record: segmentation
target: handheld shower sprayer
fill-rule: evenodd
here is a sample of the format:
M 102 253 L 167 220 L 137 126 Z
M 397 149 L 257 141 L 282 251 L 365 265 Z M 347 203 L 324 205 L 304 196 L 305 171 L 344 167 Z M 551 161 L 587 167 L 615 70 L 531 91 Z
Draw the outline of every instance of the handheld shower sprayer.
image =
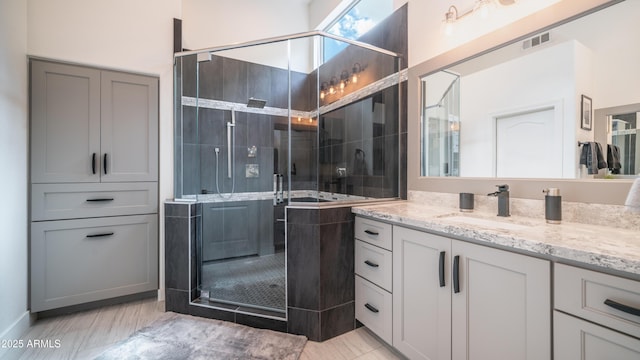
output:
M 227 125 L 227 143 L 228 149 L 227 153 L 228 161 L 227 166 L 228 164 L 228 178 L 232 178 L 232 154 L 233 146 L 236 144 L 232 144 L 232 138 L 233 126 L 234 128 L 236 124 L 235 117 L 235 110 L 231 109 L 231 122 L 227 122 L 226 127 Z

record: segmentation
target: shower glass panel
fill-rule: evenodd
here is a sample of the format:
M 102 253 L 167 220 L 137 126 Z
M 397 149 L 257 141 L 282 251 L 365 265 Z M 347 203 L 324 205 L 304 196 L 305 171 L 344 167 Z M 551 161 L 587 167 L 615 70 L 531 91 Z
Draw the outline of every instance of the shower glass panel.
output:
M 459 75 L 446 71 L 440 71 L 422 79 L 422 130 L 421 143 L 422 151 L 421 176 L 460 176 L 460 79 Z
M 397 198 L 399 185 L 399 58 L 390 53 L 349 43 L 343 51 L 325 63 L 321 63 L 322 33 L 313 33 L 178 54 L 175 59 L 175 200 L 196 202 L 201 210 L 201 225 L 191 250 L 192 303 L 254 313 L 286 319 L 286 206 L 318 206 L 327 202 Z

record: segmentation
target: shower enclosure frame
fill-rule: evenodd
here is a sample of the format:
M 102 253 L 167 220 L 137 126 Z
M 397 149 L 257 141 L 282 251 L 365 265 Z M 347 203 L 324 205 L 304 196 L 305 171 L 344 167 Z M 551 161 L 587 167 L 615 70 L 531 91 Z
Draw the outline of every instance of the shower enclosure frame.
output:
M 395 58 L 395 69 L 389 77 L 397 75 L 398 79 L 391 85 L 398 85 L 403 81 L 400 68 L 403 55 L 359 41 L 347 39 L 321 31 L 311 31 L 285 36 L 274 37 L 265 39 L 188 51 L 174 53 L 174 64 L 177 59 L 191 55 L 209 54 L 224 51 L 283 42 L 287 41 L 288 77 L 288 100 L 287 116 L 288 120 L 288 133 L 292 132 L 292 117 L 291 64 L 291 40 L 316 37 L 332 39 Z M 324 203 L 318 202 L 312 203 L 292 201 L 288 196 L 287 205 L 299 208 L 317 208 L 337 205 L 334 203 Z M 319 94 L 320 82 L 320 71 L 316 72 L 316 83 L 318 94 L 315 98 L 315 105 L 318 120 L 322 115 L 320 111 L 321 107 Z M 253 315 L 282 320 L 287 320 L 288 314 L 286 307 L 288 294 L 285 288 L 285 307 L 284 318 L 257 313 L 251 313 Z M 398 119 L 396 119 L 399 127 L 401 110 L 401 92 L 398 90 L 397 99 Z M 287 146 L 288 148 L 287 171 L 291 170 L 291 139 L 289 138 Z M 224 308 L 196 303 L 192 299 L 189 304 L 221 310 L 229 310 Z M 182 85 L 175 82 L 174 87 L 174 94 L 182 93 L 182 89 L 177 87 Z M 174 111 L 181 111 L 182 103 L 175 105 Z M 291 176 L 288 176 L 288 189 L 292 189 Z M 174 201 L 194 201 L 193 199 L 177 198 Z M 390 200 L 396 198 L 377 198 L 372 201 Z M 285 285 L 287 282 L 287 264 L 285 260 Z M 190 286 L 190 292 L 198 291 L 199 281 L 195 289 Z M 398 150 L 397 162 L 401 163 L 401 154 Z M 398 187 L 401 180 L 401 172 L 398 170 Z M 189 278 L 193 280 L 192 270 L 189 266 Z M 285 240 L 284 250 L 286 258 L 287 250 L 287 241 Z M 347 206 L 349 202 L 340 202 L 340 206 Z M 398 129 L 398 146 L 400 146 L 400 133 Z M 180 159 L 180 167 L 183 163 L 183 159 Z M 189 248 L 189 257 L 193 256 Z M 182 149 L 179 154 L 185 154 Z M 229 109 L 234 113 L 236 109 Z M 174 79 L 178 74 L 174 73 Z M 318 135 L 316 130 L 316 142 Z M 334 106 L 339 107 L 345 104 Z M 179 159 L 176 159 L 176 166 Z M 185 195 L 181 190 L 180 194 Z M 180 175 L 182 176 L 182 169 Z

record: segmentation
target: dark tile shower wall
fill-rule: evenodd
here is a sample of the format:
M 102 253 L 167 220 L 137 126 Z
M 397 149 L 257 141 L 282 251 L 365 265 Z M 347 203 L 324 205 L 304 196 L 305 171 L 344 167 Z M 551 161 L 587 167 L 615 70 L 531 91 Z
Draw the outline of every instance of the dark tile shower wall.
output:
M 400 160 L 399 145 L 400 137 L 398 99 L 399 86 L 393 86 L 382 91 L 375 95 L 321 116 L 319 124 L 319 172 L 319 190 L 361 196 L 380 198 L 398 197 L 400 184 L 398 164 Z M 339 169 L 345 169 L 341 175 Z
M 203 317 L 218 319 L 263 328 L 303 335 L 314 341 L 322 341 L 355 329 L 355 313 L 353 217 L 350 207 L 322 209 L 287 209 L 287 222 L 289 237 L 287 260 L 288 292 L 287 321 L 246 314 L 257 310 L 226 304 L 214 303 L 214 308 L 199 305 L 196 275 L 189 279 L 190 266 L 191 274 L 197 274 L 198 239 L 201 235 L 203 204 L 165 203 L 165 274 L 166 310 Z M 257 312 L 273 316 L 270 312 Z
M 351 330 L 355 329 L 354 284 L 354 258 L 353 217 L 350 207 L 323 209 L 305 209 L 287 208 L 288 246 L 287 250 L 288 302 L 288 332 L 302 334 L 314 341 L 323 341 Z
M 271 191 L 274 171 L 274 152 L 273 131 L 284 120 L 274 116 L 241 112 L 236 112 L 234 179 L 228 179 L 227 160 L 227 136 L 226 124 L 231 121 L 231 111 L 189 106 L 182 106 L 182 129 L 177 130 L 176 135 L 181 134 L 183 142 L 183 154 L 182 162 L 183 174 L 180 183 L 183 187 L 183 194 L 216 193 L 216 175 L 221 193 L 229 193 L 233 187 L 235 192 Z M 181 75 L 184 96 L 212 100 L 219 100 L 244 104 L 252 97 L 266 100 L 269 107 L 288 108 L 288 86 L 289 76 L 287 70 L 213 55 L 211 60 L 199 63 L 200 78 L 196 78 L 196 56 L 182 58 Z M 311 106 L 307 95 L 311 86 L 306 74 L 291 72 L 292 94 L 292 109 L 309 110 Z M 246 177 L 246 168 L 247 164 L 258 164 L 260 177 Z M 257 146 L 257 157 L 248 157 L 248 147 Z M 217 167 L 215 148 L 219 149 Z M 199 80 L 199 92 L 196 91 L 196 80 Z
M 215 303 L 216 308 L 207 307 L 198 305 L 197 278 L 197 268 L 198 240 L 201 235 L 202 217 L 202 204 L 174 203 L 165 203 L 165 273 L 166 311 L 170 311 L 202 317 L 210 318 L 233 322 L 259 328 L 264 328 L 283 332 L 287 331 L 287 321 L 245 314 L 255 310 L 227 304 Z M 189 279 L 189 266 L 191 266 L 192 279 Z M 264 311 L 266 315 L 274 315 Z M 195 289 L 190 293 L 189 288 Z

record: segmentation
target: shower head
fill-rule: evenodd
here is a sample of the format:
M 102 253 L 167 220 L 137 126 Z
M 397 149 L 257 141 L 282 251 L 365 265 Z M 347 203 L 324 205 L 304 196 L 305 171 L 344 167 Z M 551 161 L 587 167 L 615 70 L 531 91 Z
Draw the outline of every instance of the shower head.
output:
M 258 99 L 252 97 L 250 97 L 247 103 L 247 107 L 255 108 L 259 108 L 261 109 L 265 107 L 267 101 L 266 100 Z

